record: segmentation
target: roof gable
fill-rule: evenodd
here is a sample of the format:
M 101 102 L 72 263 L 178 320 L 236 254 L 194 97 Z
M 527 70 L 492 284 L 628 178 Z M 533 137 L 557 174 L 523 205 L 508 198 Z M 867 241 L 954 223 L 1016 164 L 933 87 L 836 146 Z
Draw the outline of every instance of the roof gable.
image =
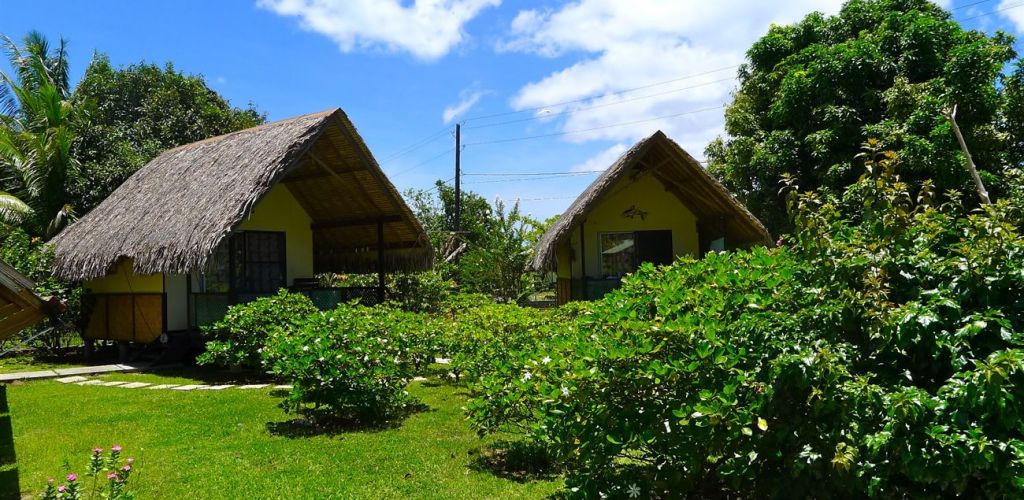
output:
M 581 194 L 539 240 L 531 268 L 537 270 L 550 270 L 556 267 L 555 251 L 596 206 L 600 205 L 615 186 L 625 179 L 648 175 L 654 177 L 702 222 L 723 225 L 731 241 L 740 246 L 770 242 L 770 236 L 765 227 L 690 155 L 662 132 L 658 132 L 638 142 L 607 169 Z
M 55 274 L 63 279 L 80 280 L 103 276 L 121 259 L 132 259 L 135 272 L 141 274 L 194 272 L 203 269 L 218 244 L 250 215 L 257 204 L 276 184 L 283 181 L 317 223 L 350 215 L 352 203 L 361 202 L 373 208 L 366 215 L 377 220 L 389 217 L 389 241 L 401 240 L 406 252 L 389 254 L 392 265 L 405 264 L 417 268 L 428 267 L 433 256 L 421 226 L 385 175 L 347 117 L 339 108 L 262 125 L 168 150 L 141 168 L 98 206 L 55 238 Z M 363 270 L 377 254 L 364 249 L 377 243 L 375 238 L 348 238 L 350 248 L 329 262 L 336 267 Z M 335 243 L 338 234 L 326 237 L 325 244 Z

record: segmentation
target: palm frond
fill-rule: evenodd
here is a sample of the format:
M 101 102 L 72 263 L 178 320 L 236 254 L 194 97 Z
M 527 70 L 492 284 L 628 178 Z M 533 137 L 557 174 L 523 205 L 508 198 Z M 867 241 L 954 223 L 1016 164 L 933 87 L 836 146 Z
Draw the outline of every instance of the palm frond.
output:
M 0 221 L 11 224 L 18 224 L 33 214 L 32 208 L 20 199 L 12 194 L 0 190 Z

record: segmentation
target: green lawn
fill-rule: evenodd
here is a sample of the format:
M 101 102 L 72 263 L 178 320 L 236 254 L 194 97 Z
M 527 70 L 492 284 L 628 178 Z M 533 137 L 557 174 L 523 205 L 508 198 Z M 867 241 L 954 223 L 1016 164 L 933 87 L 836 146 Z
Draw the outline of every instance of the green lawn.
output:
M 9 394 L 23 493 L 37 493 L 49 477 L 63 477 L 62 464 L 67 460 L 81 472 L 92 447 L 119 444 L 142 465 L 136 488 L 141 498 L 299 498 L 320 497 L 367 498 L 540 498 L 559 489 L 560 480 L 511 481 L 475 466 L 476 451 L 487 444 L 471 432 L 460 409 L 467 398 L 459 387 L 412 382 L 409 390 L 430 408 L 388 429 L 349 431 L 332 435 L 295 436 L 287 422 L 292 418 L 276 406 L 280 398 L 269 390 L 177 391 L 65 385 L 50 380 L 10 385 Z M 173 376 L 150 374 L 111 374 L 105 379 L 159 383 L 197 383 L 186 371 Z
M 0 358 L 0 373 L 9 373 L 79 367 L 87 365 L 77 361 L 66 361 L 37 358 L 31 355 L 20 355 Z

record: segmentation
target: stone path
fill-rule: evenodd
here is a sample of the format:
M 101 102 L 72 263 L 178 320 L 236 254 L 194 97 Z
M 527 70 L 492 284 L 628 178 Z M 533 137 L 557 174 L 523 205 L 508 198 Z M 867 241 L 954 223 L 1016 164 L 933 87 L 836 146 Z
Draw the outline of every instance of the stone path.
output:
M 120 372 L 131 372 L 149 369 L 151 366 L 147 364 L 111 364 L 105 365 L 67 368 L 0 374 L 0 383 L 13 382 L 13 381 L 39 379 L 88 375 L 94 375 L 103 373 Z
M 125 389 L 173 390 L 185 392 L 199 390 L 217 391 L 230 389 L 249 390 L 268 388 L 279 390 L 289 390 L 293 387 L 289 385 L 253 384 L 240 385 L 232 384 L 156 384 L 141 382 L 107 381 L 76 375 L 56 379 L 56 381 L 65 384 L 72 384 L 84 386 L 93 386 L 114 387 Z

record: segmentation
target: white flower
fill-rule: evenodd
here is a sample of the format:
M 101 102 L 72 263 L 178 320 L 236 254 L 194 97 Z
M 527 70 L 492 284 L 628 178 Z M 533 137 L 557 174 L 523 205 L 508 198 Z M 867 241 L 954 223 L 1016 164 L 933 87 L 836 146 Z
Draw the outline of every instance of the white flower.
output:
M 640 495 L 641 491 L 639 487 L 634 483 L 629 486 L 627 490 L 628 496 L 631 498 L 638 498 Z
M 667 433 L 669 433 L 671 432 L 671 428 L 668 420 L 665 420 L 664 423 L 665 428 Z
M 532 378 L 532 374 L 528 371 L 526 371 L 522 377 L 524 381 L 527 381 L 531 379 Z
M 561 393 L 566 396 L 569 394 L 569 388 L 565 386 L 562 386 L 561 389 Z
M 304 352 L 308 352 L 309 350 L 309 346 L 303 346 L 303 350 Z
M 551 358 L 546 356 L 541 360 L 542 364 L 546 364 L 545 365 L 551 362 Z

